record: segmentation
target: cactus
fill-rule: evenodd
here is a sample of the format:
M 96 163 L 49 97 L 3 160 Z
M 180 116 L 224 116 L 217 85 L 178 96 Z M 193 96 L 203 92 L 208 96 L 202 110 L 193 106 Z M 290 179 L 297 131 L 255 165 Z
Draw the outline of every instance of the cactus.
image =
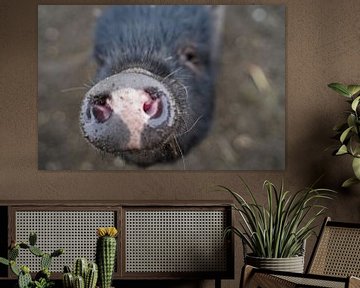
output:
M 77 276 L 74 277 L 73 287 L 76 288 L 85 288 L 85 285 L 84 280 L 82 276 L 77 275 Z
M 9 262 L 10 266 L 10 267 L 12 271 L 15 275 L 19 276 L 19 275 L 21 271 L 19 267 L 17 266 L 15 261 L 13 260 L 12 260 Z
M 98 268 L 96 264 L 91 262 L 87 264 L 88 263 L 87 259 L 83 258 L 77 258 L 74 264 L 74 272 L 72 273 L 69 266 L 64 266 L 63 280 L 63 284 L 64 288 L 79 288 L 75 285 L 75 281 L 77 281 L 77 286 L 85 288 L 95 288 L 97 283 L 98 275 Z M 81 282 L 80 277 L 82 279 L 83 285 Z
M 53 283 L 50 280 L 50 273 L 49 268 L 53 257 L 59 256 L 64 253 L 63 249 L 58 249 L 51 253 L 45 253 L 35 245 L 36 243 L 37 237 L 35 233 L 30 233 L 29 240 L 29 244 L 23 242 L 17 243 L 15 241 L 11 241 L 8 253 L 8 259 L 0 257 L 0 264 L 3 264 L 9 266 L 14 274 L 18 277 L 18 284 L 19 288 L 38 287 L 36 288 L 45 287 L 51 287 Z M 32 280 L 29 267 L 25 266 L 19 267 L 16 262 L 20 249 L 28 250 L 29 252 L 38 257 L 41 257 L 41 264 L 40 262 L 41 270 L 35 275 L 35 281 Z
M 88 267 L 88 263 L 86 258 L 78 258 L 75 262 L 74 268 L 74 272 L 75 276 L 80 276 L 84 279 L 85 279 L 86 273 Z
M 41 264 L 40 262 L 41 269 L 45 269 L 45 268 L 49 269 L 52 261 L 52 258 L 50 254 L 46 253 L 45 252 L 41 258 Z
M 29 249 L 30 245 L 27 244 L 22 242 L 22 243 L 19 244 L 19 247 L 23 249 Z
M 30 246 L 29 249 L 30 252 L 34 255 L 38 257 L 42 257 L 44 253 L 37 247 L 35 246 Z
M 64 249 L 59 249 L 55 250 L 55 251 L 51 253 L 51 257 L 57 257 L 64 253 Z
M 21 269 L 18 280 L 18 284 L 19 288 L 28 288 L 31 283 L 32 283 L 32 279 L 30 274 L 30 270 L 27 266 L 23 266 Z
M 10 263 L 11 262 L 7 259 L 2 257 L 0 257 L 0 263 L 8 266 Z
M 96 259 L 99 270 L 99 282 L 101 288 L 110 288 L 112 279 L 112 276 L 114 269 L 116 254 L 116 240 L 117 232 L 116 228 L 112 227 L 105 228 L 97 228 L 97 234 L 99 237 L 97 240 L 96 255 Z
M 45 268 L 41 270 L 35 275 L 35 280 L 39 281 L 43 278 L 44 279 L 49 279 L 51 274 L 48 268 Z
M 37 241 L 37 237 L 36 233 L 32 232 L 31 232 L 29 236 L 29 243 L 31 246 L 35 246 Z
M 74 275 L 73 277 L 72 273 L 64 273 L 62 278 L 63 282 L 63 287 L 66 288 L 73 288 L 74 286 Z
M 71 268 L 69 266 L 65 265 L 63 269 L 63 273 L 71 273 Z
M 95 288 L 96 286 L 97 281 L 98 277 L 98 267 L 96 263 L 89 263 L 87 273 L 86 271 L 85 284 L 85 288 Z
M 13 260 L 15 261 L 19 254 L 19 247 L 17 244 L 16 246 L 8 251 L 8 254 L 9 260 Z

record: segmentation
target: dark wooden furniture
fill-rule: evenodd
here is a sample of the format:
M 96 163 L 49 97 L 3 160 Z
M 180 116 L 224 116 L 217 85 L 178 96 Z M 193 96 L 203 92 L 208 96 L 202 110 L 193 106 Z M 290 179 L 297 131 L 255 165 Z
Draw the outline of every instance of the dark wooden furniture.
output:
M 197 201 L 193 202 L 142 202 L 136 201 L 124 202 L 30 202 L 0 202 L 0 223 L 2 231 L 0 235 L 0 256 L 6 256 L 8 246 L 12 240 L 21 241 L 26 241 L 30 231 L 36 231 L 38 235 L 38 244 L 43 250 L 51 252 L 56 249 L 61 247 L 65 249 L 65 254 L 54 260 L 51 268 L 54 278 L 60 279 L 63 265 L 71 265 L 76 257 L 84 256 L 93 261 L 95 255 L 96 235 L 96 228 L 100 226 L 115 226 L 119 229 L 118 244 L 118 255 L 114 277 L 115 282 L 123 280 L 155 280 L 214 279 L 217 288 L 221 286 L 221 279 L 233 279 L 234 275 L 233 242 L 233 237 L 224 240 L 223 235 L 224 228 L 232 224 L 232 210 L 230 204 L 217 201 L 209 202 Z M 38 260 L 32 254 L 20 255 L 19 260 L 26 262 L 33 272 L 37 270 Z M 15 278 L 8 268 L 0 264 L 0 284 Z
M 347 223 L 331 221 L 331 218 L 326 218 L 323 225 L 305 274 L 283 272 L 279 272 L 255 268 L 250 266 L 244 266 L 242 276 L 241 287 L 258 287 L 262 288 L 271 287 L 318 287 L 351 288 L 360 287 L 360 223 Z

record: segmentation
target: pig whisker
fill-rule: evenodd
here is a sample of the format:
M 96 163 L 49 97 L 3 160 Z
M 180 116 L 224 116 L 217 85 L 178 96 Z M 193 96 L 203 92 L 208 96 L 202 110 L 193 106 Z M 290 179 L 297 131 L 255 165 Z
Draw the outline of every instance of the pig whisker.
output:
M 163 83 L 164 79 L 165 80 L 172 75 L 178 72 L 179 71 L 180 71 L 184 68 L 180 67 L 179 68 L 170 73 L 162 79 L 161 83 Z
M 61 92 L 64 93 L 71 92 L 81 90 L 86 90 L 89 88 L 85 87 L 70 87 L 72 88 L 62 89 Z
M 181 134 L 184 135 L 191 131 L 196 125 L 203 116 L 204 115 L 200 115 L 194 122 L 190 128 L 183 133 Z
M 186 165 L 184 155 L 178 142 L 176 136 L 174 136 L 174 141 L 176 145 L 177 146 L 180 153 L 183 165 L 183 170 L 186 170 Z
M 188 91 L 186 86 L 180 82 L 178 83 L 181 85 L 185 92 L 186 100 L 188 100 Z
M 87 84 L 87 83 L 82 84 L 86 87 L 90 88 L 94 86 L 95 85 L 97 84 L 93 81 L 89 81 L 91 82 Z

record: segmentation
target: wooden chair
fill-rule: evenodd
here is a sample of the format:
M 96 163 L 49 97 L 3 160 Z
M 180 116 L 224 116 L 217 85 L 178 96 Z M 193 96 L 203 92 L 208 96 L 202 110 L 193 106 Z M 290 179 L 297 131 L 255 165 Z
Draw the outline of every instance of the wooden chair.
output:
M 360 287 L 360 223 L 351 223 L 333 222 L 330 218 L 326 218 L 323 225 L 305 274 L 286 272 L 282 272 L 260 269 L 247 265 L 243 268 L 240 287 L 245 288 L 250 287 L 262 288 L 285 287 L 324 287 L 339 288 L 337 287 L 351 288 Z

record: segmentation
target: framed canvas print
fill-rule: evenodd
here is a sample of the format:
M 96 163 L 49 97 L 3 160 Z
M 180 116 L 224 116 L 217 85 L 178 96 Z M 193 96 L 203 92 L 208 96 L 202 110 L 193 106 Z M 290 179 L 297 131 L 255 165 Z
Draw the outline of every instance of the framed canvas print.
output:
M 213 5 L 124 5 L 110 6 L 38 5 L 38 169 L 43 170 L 264 170 L 283 170 L 285 166 L 285 7 L 281 5 L 235 5 L 229 6 Z

